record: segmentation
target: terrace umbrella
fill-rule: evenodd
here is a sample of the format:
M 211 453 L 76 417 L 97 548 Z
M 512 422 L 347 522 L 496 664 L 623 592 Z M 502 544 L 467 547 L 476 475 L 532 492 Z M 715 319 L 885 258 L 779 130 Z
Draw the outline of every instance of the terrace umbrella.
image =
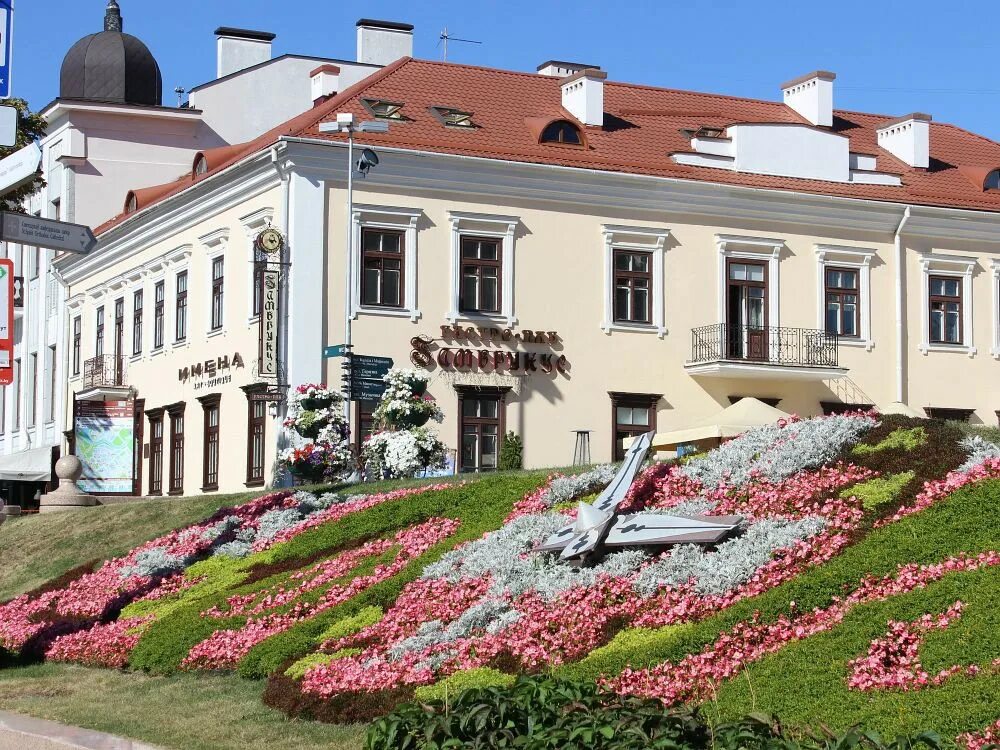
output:
M 779 419 L 789 418 L 789 414 L 752 397 L 745 397 L 736 403 L 710 416 L 696 420 L 681 428 L 655 435 L 651 444 L 654 450 L 672 450 L 678 445 L 709 440 L 719 441 L 737 436 L 754 427 L 776 423 Z

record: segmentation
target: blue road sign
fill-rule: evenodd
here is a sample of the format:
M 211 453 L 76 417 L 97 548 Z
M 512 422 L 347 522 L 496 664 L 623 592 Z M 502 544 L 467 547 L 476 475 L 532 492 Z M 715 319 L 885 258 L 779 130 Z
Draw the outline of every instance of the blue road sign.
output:
M 13 0 L 0 0 L 0 98 L 5 99 L 11 97 L 12 38 L 13 18 Z
M 336 345 L 332 346 L 324 347 L 323 354 L 324 358 L 334 358 L 341 357 L 348 353 L 348 347 L 345 345 Z

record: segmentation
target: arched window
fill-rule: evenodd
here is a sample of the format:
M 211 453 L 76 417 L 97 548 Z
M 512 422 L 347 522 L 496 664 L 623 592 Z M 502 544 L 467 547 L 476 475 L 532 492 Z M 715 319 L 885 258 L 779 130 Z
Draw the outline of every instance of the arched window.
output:
M 988 174 L 983 185 L 985 190 L 1000 190 L 1000 169 L 995 169 Z
M 125 209 L 125 213 L 130 214 L 136 212 L 138 207 L 138 203 L 136 194 L 134 192 L 130 192 L 127 196 L 126 200 Z
M 195 159 L 193 169 L 193 174 L 195 178 L 208 172 L 208 163 L 204 154 L 198 154 Z
M 575 145 L 582 145 L 582 138 L 579 128 L 571 122 L 564 120 L 558 120 L 549 124 L 543 131 L 541 138 L 541 143 L 557 143 Z

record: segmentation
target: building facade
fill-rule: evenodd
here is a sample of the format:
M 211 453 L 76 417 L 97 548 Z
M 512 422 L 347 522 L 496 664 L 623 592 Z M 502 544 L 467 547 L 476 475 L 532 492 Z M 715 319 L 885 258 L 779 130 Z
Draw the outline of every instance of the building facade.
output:
M 198 176 L 235 149 L 375 71 L 412 49 L 412 26 L 367 20 L 359 21 L 357 60 L 287 54 L 272 57 L 273 34 L 226 27 L 216 29 L 217 66 L 214 79 L 190 89 L 188 100 L 164 106 L 160 68 L 150 49 L 136 37 L 126 33 L 119 3 L 109 0 L 102 31 L 84 37 L 64 56 L 58 97 L 41 111 L 49 126 L 40 144 L 46 188 L 24 206 L 33 215 L 97 227 L 123 210 L 123 186 L 145 187 L 175 180 L 181 175 Z M 155 287 L 146 295 L 128 297 L 129 331 L 119 330 L 117 298 L 109 301 L 101 329 L 107 343 L 97 346 L 97 321 L 90 322 L 89 348 L 83 360 L 83 321 L 73 315 L 52 251 L 2 242 L 2 255 L 13 259 L 22 291 L 15 316 L 14 384 L 0 389 L 0 495 L 4 501 L 32 508 L 51 480 L 54 461 L 68 446 L 74 418 L 74 402 L 66 386 L 91 371 L 95 380 L 118 389 L 110 397 L 129 396 L 127 373 L 136 352 L 132 322 L 137 304 L 149 304 L 148 321 L 153 314 Z M 273 91 L 265 108 L 246 93 L 261 90 Z M 138 190 L 137 203 L 152 201 L 157 194 Z
M 748 395 L 801 415 L 900 404 L 925 414 L 988 423 L 997 419 L 1000 396 L 1000 145 L 918 113 L 899 119 L 832 109 L 834 75 L 821 71 L 782 85 L 782 101 L 770 102 L 612 83 L 597 69 L 552 61 L 531 74 L 402 59 L 221 160 L 198 181 L 170 185 L 100 228 L 101 247 L 90 257 L 57 260 L 83 360 L 96 352 L 101 322 L 122 302 L 127 325 L 141 289 L 143 343 L 129 363 L 128 385 L 143 403 L 142 494 L 240 487 L 275 480 L 274 457 L 289 439 L 282 431 L 283 402 L 263 406 L 251 394 L 306 382 L 340 382 L 340 360 L 324 358 L 323 347 L 342 342 L 345 315 L 352 317 L 354 353 L 380 356 L 432 373 L 430 392 L 446 413 L 440 436 L 457 452 L 461 471 L 492 470 L 505 431 L 521 434 L 527 467 L 569 464 L 580 432 L 589 433 L 592 460 L 611 461 L 631 433 L 677 428 Z M 269 380 L 259 371 L 253 238 L 267 225 L 282 232 L 279 377 Z M 356 186 L 350 212 L 346 197 L 347 151 L 344 136 L 320 127 L 342 113 L 389 122 L 389 133 L 362 136 L 381 160 Z M 358 440 L 368 426 L 371 403 L 357 402 L 354 412 Z M 70 389 L 78 395 L 86 386 L 71 374 Z M 355 256 L 347 262 L 348 231 Z M 148 311 L 162 297 L 162 313 Z

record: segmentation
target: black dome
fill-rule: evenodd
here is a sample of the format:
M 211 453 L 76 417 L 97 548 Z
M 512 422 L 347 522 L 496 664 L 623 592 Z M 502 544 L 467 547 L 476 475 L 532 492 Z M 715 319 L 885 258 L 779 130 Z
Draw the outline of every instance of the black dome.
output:
M 121 31 L 121 15 L 115 0 L 110 0 L 105 21 L 105 31 L 87 36 L 80 40 L 69 50 L 62 64 L 60 82 L 60 98 L 89 100 L 151 106 L 159 106 L 162 102 L 162 81 L 159 66 L 146 45 L 139 39 Z

